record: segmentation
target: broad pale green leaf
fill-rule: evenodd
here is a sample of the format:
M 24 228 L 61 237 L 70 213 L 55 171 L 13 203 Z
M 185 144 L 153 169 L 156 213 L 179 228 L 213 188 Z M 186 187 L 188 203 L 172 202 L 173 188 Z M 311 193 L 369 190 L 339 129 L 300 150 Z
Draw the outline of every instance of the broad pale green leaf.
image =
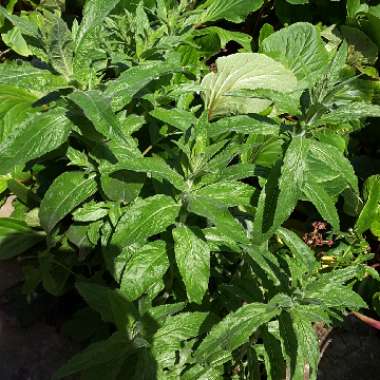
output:
M 294 91 L 297 86 L 297 80 L 293 73 L 278 62 L 262 54 L 254 53 L 238 53 L 225 57 L 221 57 L 216 60 L 217 72 L 213 72 L 206 75 L 202 82 L 204 97 L 209 116 L 209 118 L 227 114 L 234 114 L 257 113 L 264 111 L 271 103 L 271 101 L 264 99 L 237 97 L 228 96 L 229 93 L 245 89 L 256 89 L 261 88 L 275 90 L 282 92 L 289 92 Z
M 262 46 L 262 51 L 273 58 L 282 62 L 287 68 L 291 69 L 304 86 L 309 86 L 314 84 L 315 82 L 324 71 L 329 59 L 327 51 L 315 26 L 308 23 L 295 23 L 272 34 L 263 41 Z
M 302 190 L 307 199 L 314 205 L 322 217 L 329 223 L 330 223 L 334 230 L 339 231 L 340 227 L 340 222 L 338 213 L 333 198 L 324 190 L 323 186 L 319 184 L 309 175 L 305 182 Z
M 305 161 L 310 145 L 310 141 L 303 136 L 294 136 L 288 147 L 281 168 L 278 164 L 273 168 L 265 186 L 260 195 L 259 202 L 254 223 L 254 238 L 257 245 L 269 238 L 273 232 L 275 232 L 290 215 L 296 206 L 297 202 L 300 198 L 305 178 L 305 172 L 306 166 Z
M 62 367 L 57 371 L 53 377 L 54 380 L 58 380 L 82 371 L 101 365 L 105 365 L 110 362 L 116 362 L 120 359 L 123 358 L 127 359 L 127 357 L 135 352 L 137 348 L 128 339 L 124 333 L 116 332 L 111 337 L 106 340 L 94 343 L 89 346 L 83 351 L 79 353 L 72 358 Z
M 167 109 L 158 107 L 151 111 L 150 115 L 161 121 L 182 131 L 186 131 L 189 127 L 195 124 L 197 120 L 194 114 L 190 112 L 176 108 L 172 109 Z
M 360 233 L 364 232 L 371 227 L 371 225 L 376 219 L 378 211 L 380 200 L 380 176 L 376 175 L 377 176 L 372 176 L 367 179 L 365 185 L 367 192 L 367 199 L 365 204 L 357 220 L 355 225 L 355 229 Z
M 210 138 L 215 137 L 224 133 L 233 132 L 245 134 L 275 135 L 279 133 L 280 126 L 272 119 L 263 116 L 257 115 L 248 116 L 246 115 L 240 115 L 236 116 L 225 117 L 220 119 L 214 122 L 209 124 L 208 135 Z
M 123 292 L 117 289 L 114 289 L 93 283 L 85 282 L 78 282 L 76 285 L 77 290 L 91 308 L 99 313 L 104 322 L 113 322 L 120 331 L 126 331 L 131 322 L 138 317 L 137 312 L 133 304 L 129 302 L 127 298 Z
M 186 287 L 188 297 L 190 302 L 194 302 L 201 304 L 205 293 L 207 292 L 210 273 L 210 250 L 207 243 L 204 239 L 200 230 L 190 228 L 186 226 L 180 226 L 173 229 L 174 246 L 176 261 L 179 271 Z
M 165 62 L 159 61 L 155 61 L 132 67 L 124 72 L 116 79 L 108 83 L 106 90 L 106 95 L 112 98 L 112 106 L 115 111 L 118 111 L 128 104 L 136 94 L 152 81 L 164 75 L 170 74 L 183 70 L 175 63 Z
M 0 145 L 0 154 L 1 158 L 0 165 L 0 174 L 6 174 L 14 169 L 15 165 L 23 165 L 29 161 L 40 157 L 58 148 L 67 140 L 72 126 L 71 122 L 64 114 L 60 108 L 46 113 L 42 113 L 28 119 L 23 123 L 15 128 L 11 133 L 7 135 Z
M 156 241 L 145 245 L 136 251 L 127 262 L 121 278 L 120 289 L 127 298 L 128 300 L 133 301 L 140 297 L 147 289 L 158 281 L 163 277 L 169 266 L 169 260 L 167 254 L 165 241 Z
M 138 242 L 142 242 L 147 238 L 163 231 L 174 222 L 179 212 L 180 205 L 171 198 L 164 195 L 158 195 L 144 199 L 138 199 L 135 203 L 130 206 L 120 220 L 117 226 L 111 241 L 111 245 L 123 248 Z
M 303 380 L 307 377 L 311 380 L 316 380 L 317 376 L 317 371 L 319 359 L 319 349 L 318 340 L 311 322 L 307 319 L 297 310 L 292 310 L 291 313 L 283 312 L 280 317 L 280 333 L 290 369 L 290 375 L 292 380 Z
M 0 65 L 0 84 L 6 84 L 33 91 L 38 95 L 46 94 L 56 89 L 67 87 L 67 82 L 62 76 L 56 75 L 45 69 L 41 69 L 34 66 L 28 62 L 21 63 L 9 62 L 5 62 Z
M 233 181 L 227 182 L 222 181 L 203 187 L 191 193 L 193 196 L 201 198 L 210 198 L 211 201 L 217 202 L 227 207 L 239 206 L 246 205 L 250 205 L 252 196 L 255 190 L 253 187 L 238 181 Z
M 31 228 L 23 222 L 13 218 L 0 218 L 0 260 L 6 260 L 18 256 L 34 246 L 45 238 L 45 234 L 40 231 L 37 231 Z
M 202 10 L 202 14 L 200 17 L 199 23 L 203 23 L 223 19 L 236 23 L 240 23 L 244 21 L 246 17 L 249 13 L 257 11 L 263 4 L 263 0 L 252 0 L 248 1 L 244 0 L 231 0 L 227 1 L 219 0 L 208 0 L 198 8 Z
M 282 114 L 286 113 L 292 115 L 300 115 L 301 113 L 300 109 L 299 92 L 293 93 L 286 93 L 278 91 L 271 89 L 267 89 L 259 88 L 257 89 L 244 89 L 236 91 L 233 91 L 227 94 L 228 96 L 240 98 L 261 99 L 265 99 L 270 101 L 270 106 L 274 106 L 274 109 L 272 110 L 272 114 Z
M 185 184 L 184 178 L 174 170 L 162 159 L 158 157 L 152 157 L 130 158 L 116 165 L 112 166 L 112 170 L 118 171 L 121 170 L 127 170 L 144 173 L 150 174 L 154 177 L 165 179 L 179 190 L 184 190 L 188 187 Z
M 40 210 L 39 214 L 41 225 L 48 233 L 56 226 L 56 224 L 60 221 L 74 209 L 95 193 L 97 189 L 97 183 L 96 183 L 94 174 L 88 175 L 83 172 L 66 172 L 57 177 L 44 196 L 41 202 Z
M 90 69 L 91 61 L 89 58 L 90 53 L 94 46 L 97 36 L 96 32 L 98 27 L 121 0 L 110 0 L 106 1 L 102 0 L 87 0 L 83 10 L 83 17 L 75 37 L 74 48 L 74 59 L 73 63 L 74 73 L 77 79 L 81 81 L 84 79 L 88 79 Z
M 93 124 L 96 130 L 107 138 L 125 140 L 125 137 L 122 131 L 119 120 L 112 110 L 110 104 L 112 100 L 104 96 L 103 96 L 101 92 L 93 90 L 94 91 L 77 91 L 71 94 L 69 98 L 82 109 L 85 115 Z
M 259 303 L 251 303 L 243 306 L 236 311 L 231 313 L 224 318 L 221 322 L 214 326 L 209 334 L 202 342 L 195 353 L 195 357 L 202 363 L 214 366 L 222 364 L 230 359 L 232 351 L 248 341 L 250 336 L 254 333 L 257 328 L 268 322 L 279 313 L 279 310 L 270 310 L 267 305 Z

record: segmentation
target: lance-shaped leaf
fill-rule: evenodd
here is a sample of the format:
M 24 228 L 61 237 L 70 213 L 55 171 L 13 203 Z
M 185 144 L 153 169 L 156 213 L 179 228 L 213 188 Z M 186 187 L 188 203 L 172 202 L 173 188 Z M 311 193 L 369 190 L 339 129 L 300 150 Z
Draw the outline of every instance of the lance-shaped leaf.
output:
M 134 252 L 132 256 L 127 262 L 122 274 L 120 286 L 121 290 L 128 300 L 133 301 L 143 295 L 146 290 L 157 282 L 163 277 L 169 266 L 169 260 L 167 254 L 166 245 L 164 241 L 159 240 L 145 245 Z
M 50 64 L 59 73 L 63 75 L 65 79 L 69 81 L 73 74 L 73 43 L 72 34 L 64 20 L 56 14 L 50 13 L 45 13 L 44 25 L 42 28 L 44 35 L 45 48 L 47 52 Z
M 339 107 L 325 114 L 318 120 L 317 125 L 329 124 L 338 125 L 343 123 L 352 121 L 354 119 L 359 119 L 369 117 L 380 117 L 380 105 L 372 104 L 364 102 L 352 102 L 352 103 L 345 105 Z
M 200 230 L 192 229 L 186 226 L 181 226 L 173 229 L 173 236 L 175 244 L 175 255 L 178 268 L 186 287 L 188 297 L 191 302 L 195 302 L 201 304 L 205 293 L 207 292 L 210 273 L 210 250 L 207 243 L 204 239 Z
M 21 124 L 32 114 L 40 111 L 40 107 L 33 106 L 38 99 L 39 98 L 29 91 L 9 85 L 0 85 L 0 143 L 4 140 L 7 135 L 12 133 L 17 125 Z
M 308 272 L 312 272 L 315 267 L 317 263 L 314 253 L 302 240 L 297 234 L 290 230 L 284 228 L 280 228 L 277 230 L 277 234 L 284 243 L 285 243 L 292 253 L 295 260 L 299 263 L 298 265 L 302 266 L 304 270 L 304 273 Z
M 311 142 L 303 136 L 294 136 L 287 149 L 281 167 L 279 162 L 272 170 L 266 184 L 260 195 L 254 223 L 254 237 L 256 244 L 259 244 L 271 236 L 285 221 L 290 215 L 296 206 L 297 202 L 300 198 L 305 176 L 305 161 L 309 148 Z
M 256 330 L 260 326 L 268 322 L 279 313 L 279 310 L 269 309 L 267 305 L 259 303 L 251 303 L 243 306 L 236 311 L 231 313 L 224 318 L 221 322 L 214 326 L 209 334 L 202 342 L 195 353 L 195 357 L 202 363 L 214 366 L 220 365 L 229 360 L 233 351 L 248 341 L 250 337 Z
M 182 131 L 185 131 L 191 126 L 196 124 L 197 120 L 194 114 L 190 112 L 176 108 L 172 109 L 168 109 L 157 107 L 152 111 L 151 110 L 150 115 L 161 121 Z
M 214 122 L 209 124 L 208 131 L 208 135 L 210 138 L 215 137 L 224 133 L 233 132 L 244 134 L 274 135 L 278 135 L 280 127 L 274 120 L 267 117 L 262 116 L 258 115 L 249 116 L 245 115 L 239 115 L 237 116 L 224 117 Z
M 293 73 L 280 63 L 262 54 L 254 53 L 239 53 L 224 57 L 218 58 L 216 62 L 217 69 L 217 73 L 210 73 L 203 79 L 202 84 L 206 106 L 208 110 L 209 118 L 221 115 L 230 114 L 260 113 L 264 110 L 271 104 L 271 100 L 245 97 L 234 97 L 228 96 L 228 94 L 245 89 L 268 89 L 283 92 L 290 92 L 295 90 L 297 86 L 297 80 Z
M 193 338 L 205 332 L 209 324 L 207 323 L 208 313 L 198 312 L 187 312 L 168 317 L 162 325 L 153 336 L 153 345 L 152 349 L 156 359 L 163 368 L 172 366 L 176 361 L 176 351 L 180 349 L 183 342 L 191 338 Z
M 324 71 L 329 60 L 329 56 L 316 27 L 309 23 L 301 22 L 289 26 L 278 31 L 272 34 L 263 41 L 262 46 L 262 51 L 277 60 L 281 61 L 287 68 L 291 69 L 304 86 L 312 86 Z
M 37 24 L 22 17 L 17 16 L 12 14 L 5 8 L 1 6 L 0 7 L 0 14 L 7 19 L 24 34 L 29 36 L 36 37 L 38 38 L 39 36 L 38 28 Z
M 375 220 L 377 216 L 379 207 L 380 199 L 380 176 L 370 176 L 366 181 L 365 185 L 365 189 L 367 193 L 367 199 L 365 204 L 363 208 L 355 225 L 355 229 L 360 233 L 362 233 L 369 229 L 371 225 Z
M 174 170 L 162 159 L 158 157 L 152 157 L 130 158 L 118 164 L 111 167 L 112 171 L 128 170 L 136 172 L 151 174 L 152 176 L 164 179 L 180 190 L 185 190 L 187 187 L 184 178 Z
M 188 205 L 189 211 L 206 218 L 216 226 L 218 230 L 224 234 L 229 238 L 234 240 L 237 242 L 242 242 L 246 243 L 248 240 L 246 233 L 243 227 L 239 222 L 239 221 L 232 216 L 227 207 L 220 203 L 216 202 L 209 198 L 203 198 L 192 196 Z
M 71 94 L 69 98 L 82 109 L 86 117 L 91 121 L 98 132 L 110 139 L 118 139 L 125 140 L 125 137 L 122 131 L 120 123 L 117 117 L 113 112 L 110 105 L 111 100 L 101 94 L 103 93 L 94 90 L 85 92 L 81 91 L 77 91 Z
M 41 225 L 48 233 L 56 226 L 56 224 L 60 221 L 74 209 L 95 193 L 97 189 L 97 184 L 95 180 L 95 175 L 87 175 L 86 173 L 77 171 L 79 172 L 66 172 L 57 177 L 44 196 L 41 202 L 39 214 Z
M 100 365 L 106 365 L 110 363 L 118 363 L 119 359 L 125 361 L 129 355 L 135 353 L 138 348 L 134 343 L 130 342 L 125 334 L 120 332 L 116 332 L 111 337 L 106 340 L 97 342 L 92 344 L 69 360 L 66 364 L 57 371 L 53 377 L 53 380 L 58 380 L 74 374 L 80 372 L 87 370 Z M 115 366 L 119 369 L 119 366 Z
M 329 223 L 330 223 L 334 230 L 339 231 L 340 227 L 340 222 L 338 213 L 333 199 L 325 190 L 323 186 L 319 184 L 310 175 L 305 182 L 302 190 L 307 199 L 314 205 L 322 217 Z
M 123 248 L 138 242 L 143 242 L 147 238 L 163 231 L 174 222 L 179 212 L 180 205 L 171 198 L 164 195 L 158 195 L 144 199 L 138 199 L 134 204 L 129 207 L 118 223 L 114 234 L 111 241 L 111 245 Z
M 36 92 L 38 95 L 46 94 L 53 90 L 67 86 L 66 80 L 61 76 L 53 74 L 48 70 L 37 68 L 28 62 L 24 62 L 21 64 L 13 62 L 5 62 L 0 65 L 0 84 L 7 84 Z
M 40 231 L 37 231 L 28 226 L 23 222 L 13 218 L 0 218 L 0 260 L 6 260 L 19 255 L 31 248 L 45 238 L 45 234 Z
M 208 0 L 197 9 L 203 9 L 200 18 L 199 23 L 203 23 L 223 19 L 236 23 L 240 23 L 243 22 L 249 13 L 257 11 L 263 4 L 263 0 L 252 0 L 248 1 L 244 0 L 232 0 L 228 1 L 218 0 Z
M 322 143 L 315 140 L 310 140 L 310 148 L 306 163 L 308 170 L 312 174 L 314 179 L 319 182 L 320 177 L 322 182 L 327 174 L 329 180 L 336 178 L 338 175 L 347 185 L 345 186 L 350 186 L 352 190 L 358 193 L 358 181 L 353 168 L 349 160 L 335 147 L 330 144 Z
M 280 333 L 290 370 L 290 375 L 292 380 L 303 380 L 307 377 L 311 380 L 316 380 L 319 357 L 319 351 L 318 340 L 313 327 L 311 323 L 300 311 L 292 310 L 291 313 L 283 312 L 280 317 Z
M 87 0 L 83 10 L 83 17 L 79 28 L 75 36 L 74 51 L 74 56 L 73 67 L 76 78 L 81 81 L 88 78 L 91 62 L 89 56 L 96 40 L 96 32 L 98 27 L 119 2 L 121 0 L 110 0 L 106 1 L 102 0 Z
M 227 182 L 221 181 L 216 183 L 208 185 L 192 192 L 192 196 L 199 198 L 208 198 L 212 201 L 217 202 L 227 207 L 239 206 L 246 205 L 250 205 L 251 199 L 255 189 L 251 186 L 237 181 L 233 181 Z
M 40 157 L 54 150 L 62 145 L 68 138 L 72 125 L 70 120 L 66 117 L 61 109 L 57 109 L 50 112 L 40 114 L 28 119 L 20 125 L 15 127 L 13 131 L 7 135 L 0 145 L 0 154 L 1 158 L 0 165 L 0 174 L 6 174 L 14 169 L 15 165 L 23 165 L 29 161 Z
M 154 62 L 151 62 L 141 65 L 133 67 L 125 71 L 116 79 L 108 83 L 106 90 L 106 95 L 112 98 L 112 106 L 115 111 L 118 111 L 128 104 L 136 94 L 152 81 L 159 78 L 161 76 L 177 72 L 183 69 L 175 63 L 158 61 Z
M 138 314 L 133 304 L 129 302 L 127 298 L 123 293 L 123 292 L 117 289 L 113 289 L 93 283 L 83 282 L 78 282 L 76 285 L 77 290 L 91 308 L 99 313 L 104 322 L 112 322 L 118 327 L 120 331 L 126 331 L 127 327 L 131 325 L 132 322 L 138 318 Z

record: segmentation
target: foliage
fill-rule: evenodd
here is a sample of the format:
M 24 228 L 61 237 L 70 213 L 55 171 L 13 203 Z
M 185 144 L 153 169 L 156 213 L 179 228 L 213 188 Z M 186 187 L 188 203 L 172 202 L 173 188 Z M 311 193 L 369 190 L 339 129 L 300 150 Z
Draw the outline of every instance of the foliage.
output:
M 353 159 L 350 142 L 355 143 L 359 132 L 380 117 L 378 74 L 375 66 L 380 44 L 379 7 L 349 0 L 332 28 L 329 20 L 309 18 L 310 1 L 276 2 L 275 11 L 281 21 L 291 25 L 277 29 L 262 21 L 271 5 L 269 1 L 86 0 L 81 15 L 70 15 L 64 1 L 44 1 L 23 8 L 11 1 L 1 9 L 2 42 L 10 52 L 0 65 L 0 190 L 4 201 L 11 192 L 17 197 L 12 217 L 0 219 L 0 260 L 18 256 L 24 264 L 26 294 L 46 291 L 58 297 L 76 290 L 85 302 L 68 324 L 85 326 L 88 315 L 100 315 L 95 329 L 83 339 L 89 345 L 55 374 L 57 380 L 79 372 L 83 379 L 261 379 L 283 380 L 287 370 L 292 380 L 316 379 L 320 351 L 313 324 L 321 321 L 329 325 L 339 322 L 347 313 L 367 306 L 356 290 L 357 280 L 376 278 L 377 272 L 365 264 L 374 257 L 363 235 L 369 232 L 380 238 L 380 184 L 378 175 L 362 176 Z M 251 36 L 235 28 L 253 12 L 261 28 Z M 307 223 L 321 219 L 314 232 L 307 234 Z M 95 334 L 96 329 L 106 332 L 102 337 Z

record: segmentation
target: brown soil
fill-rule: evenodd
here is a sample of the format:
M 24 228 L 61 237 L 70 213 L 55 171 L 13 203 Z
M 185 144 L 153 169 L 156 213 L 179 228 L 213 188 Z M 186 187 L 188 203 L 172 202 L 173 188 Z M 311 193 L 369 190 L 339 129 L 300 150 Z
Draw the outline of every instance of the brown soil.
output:
M 12 297 L 8 296 L 13 290 L 17 288 L 21 278 L 21 271 L 15 260 L 8 262 L 0 262 L 0 380 L 50 380 L 54 372 L 67 361 L 75 351 L 74 346 L 57 332 L 55 327 L 49 325 L 43 321 L 21 322 L 16 316 L 14 300 L 10 301 Z

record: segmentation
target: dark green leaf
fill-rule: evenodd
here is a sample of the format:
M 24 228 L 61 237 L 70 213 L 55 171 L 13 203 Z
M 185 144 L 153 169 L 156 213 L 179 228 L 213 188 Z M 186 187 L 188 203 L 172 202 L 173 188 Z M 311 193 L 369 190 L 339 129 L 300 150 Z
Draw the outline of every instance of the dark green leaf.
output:
M 59 109 L 34 116 L 15 128 L 4 140 L 0 145 L 0 155 L 2 158 L 0 162 L 0 174 L 5 174 L 12 171 L 16 165 L 23 165 L 29 161 L 40 157 L 47 153 L 52 151 L 62 145 L 67 139 L 72 127 L 70 120 L 66 117 L 61 109 Z
M 25 223 L 13 218 L 0 218 L 0 260 L 6 260 L 12 258 L 21 254 L 28 250 L 45 238 L 45 234 L 40 231 L 36 231 L 25 224 Z
M 175 255 L 178 268 L 186 287 L 188 297 L 190 302 L 195 302 L 201 304 L 208 287 L 210 272 L 210 250 L 207 243 L 199 230 L 192 229 L 186 226 L 175 227 L 173 232 Z
M 95 175 L 87 175 L 82 172 L 67 172 L 57 177 L 46 193 L 41 203 L 39 216 L 40 218 L 41 226 L 49 233 L 56 225 L 60 221 L 74 209 L 96 192 L 97 186 L 95 179 Z
M 179 212 L 180 205 L 167 196 L 161 195 L 158 195 L 144 199 L 139 199 L 127 209 L 117 225 L 115 232 L 112 238 L 111 245 L 122 248 L 138 242 L 144 242 L 145 239 L 164 231 L 169 226 L 173 224 Z
M 140 297 L 147 289 L 161 279 L 169 267 L 169 260 L 167 254 L 165 242 L 159 240 L 145 245 L 133 253 L 132 257 L 127 262 L 122 274 L 120 286 L 121 291 L 125 294 L 128 300 L 133 301 Z
M 254 333 L 257 328 L 268 322 L 279 313 L 279 310 L 269 310 L 266 304 L 252 303 L 243 306 L 235 312 L 229 314 L 219 323 L 213 327 L 210 333 L 202 342 L 195 353 L 195 357 L 202 363 L 214 366 L 220 365 L 229 360 L 233 351 L 248 341 L 250 336 Z
M 180 71 L 181 69 L 177 64 L 157 61 L 159 62 L 152 62 L 131 68 L 122 73 L 119 78 L 109 82 L 106 91 L 106 95 L 112 98 L 112 106 L 115 111 L 120 110 L 129 103 L 136 94 L 152 81 L 159 78 L 161 76 Z

